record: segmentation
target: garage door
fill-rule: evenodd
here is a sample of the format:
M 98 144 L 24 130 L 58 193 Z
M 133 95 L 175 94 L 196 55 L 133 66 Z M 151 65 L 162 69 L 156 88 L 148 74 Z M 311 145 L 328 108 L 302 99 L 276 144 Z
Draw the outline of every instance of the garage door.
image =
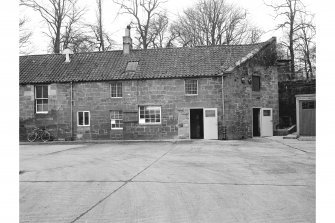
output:
M 299 110 L 300 114 L 299 115 L 300 135 L 305 136 L 315 136 L 316 134 L 316 108 L 315 101 L 311 100 L 309 101 L 300 101 L 299 104 Z

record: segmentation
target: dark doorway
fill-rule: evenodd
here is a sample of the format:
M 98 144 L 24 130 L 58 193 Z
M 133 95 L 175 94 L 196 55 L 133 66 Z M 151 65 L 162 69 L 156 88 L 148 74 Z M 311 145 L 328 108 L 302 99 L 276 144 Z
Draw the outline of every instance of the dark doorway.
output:
M 253 108 L 253 136 L 255 137 L 260 136 L 260 108 Z
M 203 139 L 204 135 L 203 130 L 203 109 L 190 109 L 190 125 L 191 139 Z

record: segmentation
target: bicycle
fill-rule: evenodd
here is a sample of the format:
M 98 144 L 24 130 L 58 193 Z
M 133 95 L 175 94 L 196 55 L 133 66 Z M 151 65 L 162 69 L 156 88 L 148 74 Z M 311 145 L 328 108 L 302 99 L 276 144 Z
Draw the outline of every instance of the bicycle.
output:
M 49 141 L 50 139 L 50 134 L 47 130 L 38 128 L 34 128 L 32 132 L 28 134 L 28 138 L 27 136 L 29 142 L 33 142 L 38 138 L 42 140 L 44 142 Z

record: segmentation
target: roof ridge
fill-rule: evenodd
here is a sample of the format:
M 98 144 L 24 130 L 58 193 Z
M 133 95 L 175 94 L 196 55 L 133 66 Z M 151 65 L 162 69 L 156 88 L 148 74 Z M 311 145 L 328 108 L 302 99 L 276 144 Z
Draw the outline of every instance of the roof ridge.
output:
M 168 50 L 187 49 L 206 48 L 214 48 L 227 47 L 246 46 L 252 46 L 264 44 L 268 42 L 274 38 L 273 36 L 272 38 L 266 41 L 262 42 L 246 44 L 241 44 L 221 45 L 202 45 L 190 47 L 171 47 L 159 48 L 139 49 L 133 49 L 130 51 L 144 51 L 148 50 L 149 51 Z M 118 52 L 122 52 L 124 50 L 111 50 L 109 51 L 98 51 L 84 52 L 80 52 L 74 53 L 74 55 L 81 54 L 93 54 Z M 64 55 L 61 53 L 49 53 L 45 54 L 40 54 L 24 55 L 20 55 L 20 57 L 38 56 L 42 56 L 53 55 L 53 56 L 60 55 Z
M 96 54 L 100 53 L 104 53 L 121 51 L 123 50 L 114 50 L 110 51 L 96 51 L 84 52 L 80 52 L 74 53 L 74 55 L 81 54 L 87 54 L 98 53 Z M 20 55 L 20 57 L 36 56 L 45 56 L 50 55 L 55 56 L 59 55 L 60 56 L 64 54 L 60 53 L 48 53 L 46 54 L 38 54 L 24 55 Z

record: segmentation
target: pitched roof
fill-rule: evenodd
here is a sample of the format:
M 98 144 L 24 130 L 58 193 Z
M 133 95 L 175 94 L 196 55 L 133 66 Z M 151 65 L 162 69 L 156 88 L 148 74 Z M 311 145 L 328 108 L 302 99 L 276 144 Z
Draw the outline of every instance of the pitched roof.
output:
M 65 63 L 65 55 L 59 54 L 36 55 L 20 56 L 19 73 L 19 80 L 20 84 L 36 83 L 44 83 L 97 81 L 162 78 L 175 78 L 188 77 L 211 76 L 221 75 L 223 70 L 232 69 L 248 58 L 256 53 L 273 40 L 273 38 L 268 41 L 256 44 L 244 45 L 237 45 L 203 46 L 191 48 L 170 48 L 139 50 L 132 50 L 129 55 L 124 55 L 122 50 L 102 52 L 80 53 L 70 55 L 71 61 Z M 132 61 L 138 61 L 138 65 L 135 72 L 126 72 L 127 63 Z

